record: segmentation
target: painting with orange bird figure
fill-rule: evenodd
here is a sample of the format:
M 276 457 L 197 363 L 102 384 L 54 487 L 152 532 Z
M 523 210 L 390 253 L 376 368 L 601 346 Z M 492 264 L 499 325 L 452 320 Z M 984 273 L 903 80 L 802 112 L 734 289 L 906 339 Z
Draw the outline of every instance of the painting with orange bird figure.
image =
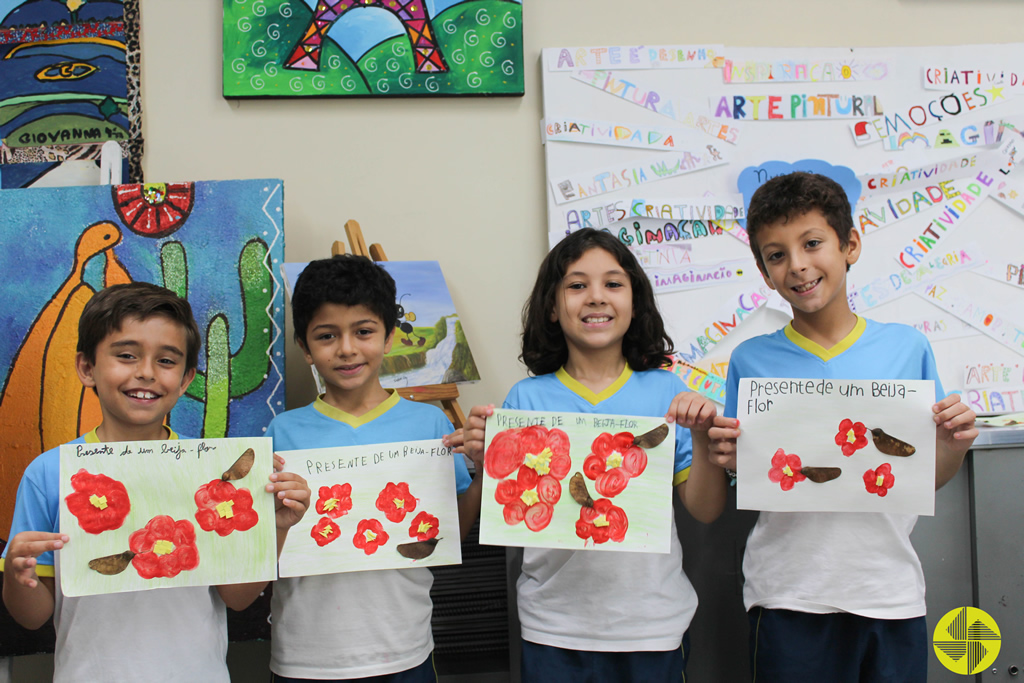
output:
M 133 281 L 153 282 L 170 288 L 189 300 L 203 336 L 197 377 L 170 415 L 170 426 L 180 435 L 198 438 L 261 436 L 274 415 L 284 409 L 283 358 L 283 294 L 276 274 L 283 259 L 283 185 L 279 179 L 0 190 L 0 268 L 5 303 L 0 312 L 0 430 L 4 442 L 0 457 L 0 543 L 7 541 L 17 487 L 26 465 L 42 452 L 69 441 L 99 425 L 101 415 L 95 393 L 84 389 L 74 370 L 78 319 L 87 301 L 102 287 Z

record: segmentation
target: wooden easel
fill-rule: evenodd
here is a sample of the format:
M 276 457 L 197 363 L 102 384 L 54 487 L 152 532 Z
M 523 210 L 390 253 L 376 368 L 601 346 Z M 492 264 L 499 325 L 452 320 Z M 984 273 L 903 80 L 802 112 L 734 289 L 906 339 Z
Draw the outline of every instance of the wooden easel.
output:
M 406 399 L 420 402 L 435 401 L 439 402 L 447 416 L 457 430 L 463 428 L 465 421 L 465 416 L 458 402 L 459 392 L 457 385 L 453 383 L 403 388 L 396 389 L 400 396 Z M 367 247 L 360 225 L 354 220 L 348 220 L 344 226 L 353 254 L 368 257 L 375 261 L 388 261 L 387 256 L 379 243 L 375 243 Z M 335 241 L 332 246 L 332 255 L 342 255 L 346 253 L 345 242 Z

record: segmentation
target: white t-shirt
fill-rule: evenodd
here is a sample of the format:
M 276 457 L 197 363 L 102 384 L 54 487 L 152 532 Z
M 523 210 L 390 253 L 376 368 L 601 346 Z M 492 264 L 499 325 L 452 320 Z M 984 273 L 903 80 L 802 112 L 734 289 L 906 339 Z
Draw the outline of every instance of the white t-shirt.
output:
M 926 615 L 924 574 L 909 537 L 918 517 L 914 516 L 871 513 L 850 513 L 762 512 L 750 535 L 744 559 L 744 603 L 747 610 L 756 606 L 813 613 L 847 612 L 877 619 L 903 619 Z
M 54 622 L 56 630 L 54 683 L 81 683 L 87 681 L 110 683 L 134 683 L 141 680 L 177 681 L 183 683 L 231 683 L 226 661 L 228 643 L 226 608 L 215 587 L 185 587 L 81 597 L 64 597 L 60 590 L 60 554 L 56 553 Z

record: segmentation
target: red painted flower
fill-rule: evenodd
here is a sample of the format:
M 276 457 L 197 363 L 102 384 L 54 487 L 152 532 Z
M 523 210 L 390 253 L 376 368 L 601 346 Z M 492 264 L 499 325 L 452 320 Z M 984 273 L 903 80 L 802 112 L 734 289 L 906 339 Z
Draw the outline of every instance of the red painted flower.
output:
M 647 456 L 644 449 L 633 445 L 634 437 L 632 433 L 625 432 L 617 434 L 602 433 L 592 442 L 591 453 L 584 461 L 583 472 L 589 479 L 594 480 L 598 494 L 610 498 L 616 496 L 625 489 L 630 479 L 643 473 L 647 464 Z
M 541 476 L 551 473 L 559 481 L 566 476 L 571 466 L 571 460 L 569 454 L 569 438 L 564 431 L 557 429 L 550 429 L 540 426 L 511 429 L 500 432 L 493 438 L 485 454 L 485 470 L 489 476 L 495 479 L 502 479 L 512 474 L 525 465 Z
M 166 515 L 158 515 L 149 521 L 144 528 L 132 533 L 129 538 L 129 549 L 136 555 L 130 560 L 141 577 L 148 579 L 161 577 L 171 578 L 183 571 L 194 570 L 199 564 L 199 558 L 194 527 L 189 520 L 176 520 Z
M 416 507 L 417 499 L 410 493 L 408 483 L 402 482 L 397 484 L 389 482 L 379 495 L 376 501 L 376 508 L 383 512 L 389 521 L 396 523 L 403 522 L 407 514 L 414 511 Z
M 869 469 L 864 473 L 863 478 L 867 492 L 871 494 L 877 493 L 880 497 L 885 497 L 890 489 L 894 486 L 895 478 L 891 471 L 891 464 L 884 463 L 874 470 Z
M 537 532 L 549 525 L 553 515 L 553 506 L 560 500 L 561 490 L 560 482 L 551 473 L 537 478 L 534 471 L 524 465 L 520 470 L 520 476 L 515 480 L 507 479 L 498 483 L 495 493 L 495 500 L 504 506 L 503 514 L 507 524 L 514 525 L 525 520 L 526 526 L 532 531 Z M 528 469 L 529 475 L 522 471 Z
M 70 482 L 75 492 L 68 495 L 65 500 L 69 511 L 76 517 L 81 528 L 90 534 L 98 534 L 104 531 L 117 529 L 121 527 L 131 508 L 130 500 L 125 487 L 122 483 L 102 474 L 93 475 L 81 468 L 78 473 L 71 476 Z
M 195 197 L 194 183 L 147 183 L 114 186 L 112 190 L 114 207 L 124 224 L 135 233 L 148 237 L 164 237 L 174 232 L 184 224 L 192 209 Z
M 384 530 L 381 523 L 375 519 L 365 519 L 359 522 L 356 533 L 353 539 L 353 543 L 356 548 L 363 550 L 366 555 L 374 554 L 378 548 L 386 544 L 389 539 L 388 535 Z
M 769 472 L 769 478 L 772 482 L 779 483 L 783 491 L 790 491 L 797 482 L 805 481 L 806 476 L 801 473 L 802 466 L 800 456 L 793 454 L 787 454 L 780 448 L 776 452 L 771 461 L 772 467 Z
M 418 541 L 426 541 L 437 537 L 439 533 L 439 522 L 437 518 L 422 510 L 413 520 L 409 530 L 410 537 L 414 537 Z
M 848 456 L 852 455 L 855 451 L 865 447 L 868 442 L 866 434 L 867 429 L 863 423 L 859 422 L 854 423 L 851 419 L 845 419 L 840 422 L 838 433 L 835 437 L 835 443 L 841 447 L 843 455 Z
M 329 517 L 323 517 L 311 530 L 311 536 L 318 546 L 323 547 L 340 537 L 340 527 Z
M 595 501 L 593 507 L 581 506 L 580 517 L 576 524 L 576 535 L 582 539 L 592 539 L 595 544 L 600 544 L 608 541 L 623 542 L 628 526 L 628 520 L 624 510 L 612 504 L 610 500 L 602 498 Z
M 326 515 L 332 519 L 336 519 L 348 513 L 352 507 L 351 492 L 352 488 L 350 484 L 346 483 L 341 485 L 325 486 L 319 488 L 319 498 L 316 503 L 315 507 L 317 514 Z
M 237 489 L 229 482 L 216 479 L 199 487 L 193 498 L 198 508 L 195 517 L 203 531 L 214 531 L 221 536 L 226 536 L 235 531 L 246 531 L 258 523 L 258 514 L 253 508 L 253 498 L 249 490 L 245 488 Z

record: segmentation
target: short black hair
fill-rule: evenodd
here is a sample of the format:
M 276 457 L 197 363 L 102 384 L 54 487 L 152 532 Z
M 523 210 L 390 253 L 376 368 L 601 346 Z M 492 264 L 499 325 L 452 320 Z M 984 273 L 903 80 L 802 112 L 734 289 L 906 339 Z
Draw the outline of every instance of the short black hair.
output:
M 79 320 L 77 350 L 93 365 L 96 361 L 96 349 L 107 336 L 120 329 L 125 320 L 134 318 L 143 321 L 155 316 L 164 316 L 183 327 L 186 335 L 185 372 L 197 368 L 201 341 L 199 330 L 188 301 L 167 288 L 144 282 L 132 282 L 108 287 L 96 293 L 85 305 Z
M 746 229 L 749 236 L 749 243 L 759 268 L 764 271 L 765 267 L 758 244 L 757 235 L 763 228 L 780 223 L 785 224 L 815 209 L 821 212 L 829 226 L 834 230 L 843 248 L 848 245 L 851 231 L 854 227 L 851 207 L 845 191 L 839 183 L 825 175 L 797 171 L 770 179 L 756 190 L 751 198 L 747 213 Z
M 673 353 L 673 342 L 665 331 L 663 319 L 659 313 L 650 281 L 633 254 L 622 242 L 608 232 L 587 228 L 572 233 L 561 241 L 550 251 L 541 264 L 533 290 L 522 312 L 523 331 L 521 360 L 533 375 L 553 373 L 568 361 L 568 345 L 559 322 L 551 320 L 562 281 L 569 266 L 591 249 L 600 248 L 612 255 L 630 278 L 633 297 L 633 318 L 623 340 L 623 354 L 630 367 L 636 371 L 663 367 L 670 364 L 669 356 Z
M 387 334 L 391 334 L 398 321 L 396 286 L 392 277 L 385 269 L 364 256 L 345 254 L 310 262 L 298 277 L 291 300 L 295 340 L 308 349 L 306 336 L 308 326 L 319 308 L 326 303 L 348 306 L 364 306 L 381 319 Z

